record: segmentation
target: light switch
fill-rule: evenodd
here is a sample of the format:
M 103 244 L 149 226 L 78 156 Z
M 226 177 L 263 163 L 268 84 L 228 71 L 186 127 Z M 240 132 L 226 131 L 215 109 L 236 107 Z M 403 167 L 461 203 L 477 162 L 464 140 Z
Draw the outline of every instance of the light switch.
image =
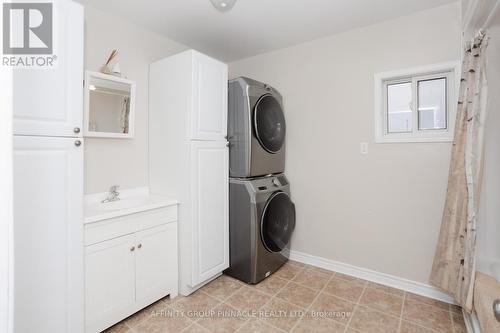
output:
M 362 155 L 368 154 L 368 143 L 366 142 L 361 142 L 360 145 L 360 154 L 364 154 Z

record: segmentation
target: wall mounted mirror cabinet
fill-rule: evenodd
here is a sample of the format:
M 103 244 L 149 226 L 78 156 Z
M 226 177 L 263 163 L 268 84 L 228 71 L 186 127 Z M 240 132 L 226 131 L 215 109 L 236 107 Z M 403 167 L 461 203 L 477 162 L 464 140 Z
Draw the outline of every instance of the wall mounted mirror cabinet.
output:
M 135 90 L 136 86 L 134 81 L 111 75 L 96 72 L 86 71 L 85 86 L 85 107 L 84 136 L 89 137 L 120 138 L 134 138 L 134 118 Z

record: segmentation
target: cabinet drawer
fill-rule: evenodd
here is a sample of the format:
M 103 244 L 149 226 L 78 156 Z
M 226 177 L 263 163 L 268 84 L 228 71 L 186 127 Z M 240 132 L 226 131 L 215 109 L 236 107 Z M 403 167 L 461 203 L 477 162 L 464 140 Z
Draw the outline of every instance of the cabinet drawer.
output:
M 147 211 L 119 217 L 88 224 L 85 227 L 85 246 L 90 245 L 121 236 L 143 230 L 163 224 L 173 222 L 177 220 L 177 205 L 173 206 Z

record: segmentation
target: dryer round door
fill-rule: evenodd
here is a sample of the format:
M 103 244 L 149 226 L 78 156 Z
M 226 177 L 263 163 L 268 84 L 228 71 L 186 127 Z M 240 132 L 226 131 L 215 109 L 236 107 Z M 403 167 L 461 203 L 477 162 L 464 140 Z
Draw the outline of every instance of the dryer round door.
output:
M 254 124 L 255 134 L 260 144 L 268 153 L 277 153 L 283 146 L 285 142 L 286 127 L 284 114 L 280 104 L 270 93 L 262 96 L 257 102 L 254 109 Z
M 261 219 L 261 238 L 266 249 L 272 252 L 280 252 L 287 246 L 290 241 L 295 225 L 295 206 L 288 195 L 285 193 L 280 191 L 272 194 L 265 204 Z

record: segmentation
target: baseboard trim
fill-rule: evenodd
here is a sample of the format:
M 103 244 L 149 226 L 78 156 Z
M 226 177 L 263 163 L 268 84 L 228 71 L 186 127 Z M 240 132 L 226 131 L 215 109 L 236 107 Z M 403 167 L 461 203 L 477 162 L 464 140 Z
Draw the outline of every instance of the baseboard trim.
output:
M 290 259 L 296 261 L 325 269 L 364 279 L 370 281 L 378 283 L 434 299 L 442 301 L 447 303 L 454 304 L 453 298 L 446 294 L 437 288 L 430 285 L 402 278 L 364 268 L 312 255 L 292 250 L 290 252 Z
M 476 313 L 474 311 L 470 314 L 464 312 L 464 319 L 466 327 L 468 333 L 481 333 L 481 329 L 480 327 L 478 318 Z

